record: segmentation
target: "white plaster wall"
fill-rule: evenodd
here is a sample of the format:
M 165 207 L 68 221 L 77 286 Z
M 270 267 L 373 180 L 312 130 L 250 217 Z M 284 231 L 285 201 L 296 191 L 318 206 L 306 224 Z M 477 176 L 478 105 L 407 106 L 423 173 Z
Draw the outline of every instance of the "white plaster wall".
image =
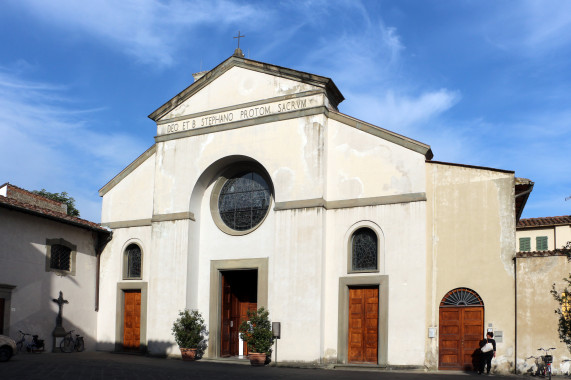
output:
M 102 207 L 102 223 L 137 220 L 140 219 L 151 219 L 153 210 L 153 190 L 155 167 L 155 153 L 149 157 L 140 165 L 118 183 L 103 196 Z
M 229 106 L 291 94 L 319 89 L 320 88 L 308 84 L 234 66 L 223 74 L 166 115 L 163 119 L 168 119 Z
M 411 193 L 424 192 L 426 186 L 425 181 L 424 156 L 401 146 L 345 125 L 329 118 L 327 124 L 327 200 L 333 200 L 375 197 Z
M 154 214 L 161 214 L 188 211 L 191 193 L 200 175 L 212 164 L 222 158 L 234 155 L 247 156 L 261 163 L 269 173 L 276 191 L 274 200 L 279 202 L 283 201 L 322 198 L 324 185 L 321 171 L 324 164 L 322 155 L 323 135 L 323 115 L 313 116 L 252 126 L 238 129 L 163 142 L 157 144 L 157 166 L 154 202 Z M 190 210 L 197 215 L 197 210 Z
M 152 232 L 152 254 L 149 260 L 152 269 L 148 292 L 147 336 L 149 353 L 154 354 L 163 354 L 166 346 L 167 354 L 171 354 L 173 349 L 178 348 L 173 346 L 168 349 L 170 343 L 174 341 L 171 332 L 172 324 L 178 316 L 178 312 L 186 307 L 187 270 L 188 250 L 188 240 L 189 220 L 178 220 L 169 222 L 153 223 Z
M 113 232 L 113 238 L 106 246 L 101 255 L 100 264 L 100 306 L 97 314 L 98 322 L 98 344 L 97 348 L 100 350 L 114 350 L 116 341 L 116 326 L 118 315 L 121 311 L 116 308 L 117 297 L 121 296 L 117 292 L 117 283 L 123 281 L 136 283 L 149 282 L 151 278 L 151 274 L 154 270 L 152 263 L 152 253 L 151 226 L 145 227 L 136 227 L 115 229 Z M 123 280 L 123 256 L 125 249 L 132 243 L 138 244 L 141 248 L 142 254 L 142 280 Z
M 359 222 L 365 222 L 379 227 L 382 231 L 384 244 L 380 248 L 384 257 L 384 262 L 379 263 L 379 274 L 389 276 L 388 335 L 388 365 L 422 365 L 424 360 L 424 326 L 426 316 L 424 310 L 426 299 L 424 295 L 426 276 L 425 244 L 426 212 L 425 201 L 412 203 L 362 207 L 327 211 L 327 250 L 325 262 L 325 277 L 324 281 L 325 297 L 324 324 L 324 342 L 323 353 L 326 360 L 336 356 L 338 337 L 338 311 L 339 277 L 368 276 L 376 273 L 348 274 L 347 262 L 348 244 L 352 227 Z
M 15 339 L 20 337 L 18 330 L 37 335 L 45 340 L 46 350 L 51 351 L 53 342 L 52 333 L 55 327 L 58 305 L 51 300 L 58 298 L 60 290 L 64 298 L 70 302 L 63 307 L 63 326 L 67 331 L 74 329 L 84 337 L 86 350 L 94 350 L 97 331 L 95 303 L 96 258 L 92 233 L 83 229 L 14 211 L 0 209 L 0 274 L 0 283 L 17 286 L 12 292 L 11 305 L 10 320 L 9 335 Z M 46 239 L 59 239 L 63 239 L 77 247 L 75 275 L 59 276 L 52 272 L 46 272 Z

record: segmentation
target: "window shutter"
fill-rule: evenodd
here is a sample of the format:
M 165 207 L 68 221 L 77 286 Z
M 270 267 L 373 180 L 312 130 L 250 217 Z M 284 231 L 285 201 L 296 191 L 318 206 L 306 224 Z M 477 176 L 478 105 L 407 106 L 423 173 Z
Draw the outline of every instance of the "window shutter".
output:
M 531 248 L 530 239 L 529 237 L 525 238 L 520 238 L 519 241 L 519 248 L 520 252 L 530 251 Z
M 548 236 L 540 236 L 536 237 L 536 249 L 537 251 L 541 251 L 548 250 L 547 237 Z

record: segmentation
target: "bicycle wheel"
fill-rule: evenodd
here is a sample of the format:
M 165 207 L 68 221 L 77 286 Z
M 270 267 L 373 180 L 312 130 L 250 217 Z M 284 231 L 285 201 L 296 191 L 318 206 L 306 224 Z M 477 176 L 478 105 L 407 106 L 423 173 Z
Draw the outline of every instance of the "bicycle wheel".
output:
M 547 368 L 547 369 L 549 380 L 551 380 L 551 374 L 552 376 L 551 370 L 551 366 L 550 364 Z
M 70 353 L 73 351 L 74 345 L 72 339 L 68 338 L 64 338 L 60 344 L 60 348 L 62 352 L 66 353 Z
M 17 352 L 21 352 L 23 348 L 23 342 L 18 342 L 16 346 L 17 348 Z
M 84 351 L 84 342 L 83 337 L 78 337 L 76 340 L 75 348 L 77 352 L 81 352 Z

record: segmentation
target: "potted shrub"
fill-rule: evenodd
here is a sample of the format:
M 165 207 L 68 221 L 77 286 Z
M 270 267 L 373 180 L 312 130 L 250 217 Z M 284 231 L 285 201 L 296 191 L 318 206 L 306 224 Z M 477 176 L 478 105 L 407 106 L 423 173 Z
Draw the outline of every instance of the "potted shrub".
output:
M 204 351 L 206 344 L 205 337 L 208 333 L 202 315 L 196 310 L 191 310 L 186 309 L 179 312 L 179 317 L 173 324 L 172 333 L 180 349 L 183 360 L 191 361 L 201 357 Z
M 251 365 L 256 366 L 263 366 L 268 362 L 271 355 L 274 338 L 272 334 L 271 325 L 269 318 L 269 312 L 262 307 L 262 308 L 253 311 L 249 310 L 247 311 L 248 321 L 244 321 L 239 325 L 240 336 L 247 344 L 249 357 Z

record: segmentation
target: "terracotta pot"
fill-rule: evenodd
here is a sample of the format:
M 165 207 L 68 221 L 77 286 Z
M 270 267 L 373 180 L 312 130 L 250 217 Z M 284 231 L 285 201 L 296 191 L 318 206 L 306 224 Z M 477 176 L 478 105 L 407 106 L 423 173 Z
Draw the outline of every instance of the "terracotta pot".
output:
M 194 361 L 196 360 L 196 356 L 197 348 L 180 348 L 181 353 L 183 362 L 184 361 Z
M 249 353 L 248 356 L 250 360 L 250 364 L 253 366 L 264 366 L 266 362 L 266 358 L 267 358 L 265 353 Z

